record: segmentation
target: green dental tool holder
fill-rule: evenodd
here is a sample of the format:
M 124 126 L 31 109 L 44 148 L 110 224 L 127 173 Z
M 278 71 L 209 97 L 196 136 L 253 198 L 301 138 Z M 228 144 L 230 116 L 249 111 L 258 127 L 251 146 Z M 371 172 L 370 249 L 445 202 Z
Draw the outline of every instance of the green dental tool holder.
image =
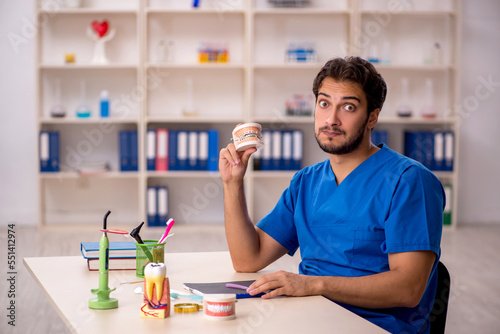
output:
M 108 211 L 104 217 L 103 228 L 103 234 L 101 237 L 99 247 L 99 289 L 91 289 L 91 293 L 96 295 L 98 297 L 89 299 L 89 308 L 94 309 L 112 309 L 118 307 L 118 300 L 115 298 L 110 298 L 109 296 L 111 292 L 115 290 L 108 287 L 109 261 L 109 241 L 107 235 L 107 217 L 112 212 Z

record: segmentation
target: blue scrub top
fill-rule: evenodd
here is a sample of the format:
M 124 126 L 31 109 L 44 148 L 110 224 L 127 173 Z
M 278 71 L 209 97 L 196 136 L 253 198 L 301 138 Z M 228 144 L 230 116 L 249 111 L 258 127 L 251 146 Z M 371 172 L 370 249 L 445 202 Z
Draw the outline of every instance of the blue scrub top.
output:
M 429 327 L 427 320 L 435 295 L 437 279 L 437 263 L 439 259 L 444 201 L 444 190 L 438 178 L 422 165 L 382 145 L 379 150 L 358 166 L 337 186 L 329 160 L 307 167 L 296 173 L 274 209 L 256 225 L 286 248 L 292 256 L 300 246 L 301 262 L 299 268 L 301 274 L 320 276 L 336 276 L 355 277 L 389 271 L 388 253 L 415 251 L 433 251 L 437 257 L 424 295 L 419 305 L 414 308 L 369 309 L 342 304 L 341 305 L 393 333 L 428 333 Z

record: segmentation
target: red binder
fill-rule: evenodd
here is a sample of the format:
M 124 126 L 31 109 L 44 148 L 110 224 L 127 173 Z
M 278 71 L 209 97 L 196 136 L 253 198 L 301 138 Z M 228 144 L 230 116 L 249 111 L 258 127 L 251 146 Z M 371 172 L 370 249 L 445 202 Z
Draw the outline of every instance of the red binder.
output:
M 156 150 L 157 148 L 156 157 L 156 171 L 164 171 L 168 170 L 168 129 L 157 129 L 157 141 Z

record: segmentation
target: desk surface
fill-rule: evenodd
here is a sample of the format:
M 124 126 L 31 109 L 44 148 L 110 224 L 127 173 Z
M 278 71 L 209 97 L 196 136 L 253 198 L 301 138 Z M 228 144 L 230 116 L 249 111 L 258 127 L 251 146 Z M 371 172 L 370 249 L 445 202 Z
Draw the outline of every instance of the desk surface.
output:
M 93 310 L 88 308 L 88 300 L 94 296 L 90 293 L 90 289 L 98 287 L 98 272 L 90 272 L 83 257 L 53 257 L 25 258 L 23 262 L 54 306 L 67 326 L 75 333 L 199 333 L 295 333 L 311 331 L 317 332 L 358 333 L 387 333 L 382 329 L 332 302 L 320 296 L 302 297 L 282 297 L 266 300 L 255 298 L 238 300 L 236 307 L 237 319 L 226 321 L 212 321 L 204 318 L 202 312 L 181 314 L 172 311 L 170 317 L 163 319 L 146 319 L 138 317 L 143 295 L 132 292 L 140 283 L 130 283 L 141 280 L 135 276 L 135 271 L 109 271 L 109 288 L 117 288 L 110 296 L 119 299 L 119 308 L 110 310 Z M 165 253 L 165 260 L 171 289 L 183 290 L 183 282 L 218 282 L 256 279 L 265 273 L 280 270 L 294 271 L 292 262 L 286 256 L 259 273 L 234 273 L 228 252 L 210 252 L 206 253 Z M 179 298 L 172 303 L 191 302 L 191 299 Z

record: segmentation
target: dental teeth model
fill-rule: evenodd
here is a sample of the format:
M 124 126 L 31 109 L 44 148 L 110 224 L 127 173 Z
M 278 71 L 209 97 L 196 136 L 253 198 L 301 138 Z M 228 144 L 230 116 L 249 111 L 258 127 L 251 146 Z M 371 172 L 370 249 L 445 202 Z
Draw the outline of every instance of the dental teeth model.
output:
M 141 310 L 140 316 L 146 318 L 164 318 L 168 316 L 170 312 L 170 305 L 168 304 L 170 299 L 170 291 L 168 278 L 166 276 L 166 267 L 164 263 L 148 263 L 144 270 L 144 301 Z
M 236 318 L 235 310 L 236 294 L 205 294 L 203 297 L 203 308 L 205 317 L 211 320 L 230 320 Z
M 263 147 L 262 137 L 261 133 L 262 129 L 261 125 L 257 123 L 246 123 L 244 124 L 240 124 L 234 129 L 232 133 L 233 137 L 233 141 L 237 151 L 243 151 L 249 148 L 255 147 L 258 149 Z
M 162 263 L 149 263 L 145 268 L 146 291 L 148 300 L 153 301 L 153 288 L 156 287 L 156 297 L 158 301 L 161 300 L 163 289 L 163 282 L 166 275 L 166 266 Z

